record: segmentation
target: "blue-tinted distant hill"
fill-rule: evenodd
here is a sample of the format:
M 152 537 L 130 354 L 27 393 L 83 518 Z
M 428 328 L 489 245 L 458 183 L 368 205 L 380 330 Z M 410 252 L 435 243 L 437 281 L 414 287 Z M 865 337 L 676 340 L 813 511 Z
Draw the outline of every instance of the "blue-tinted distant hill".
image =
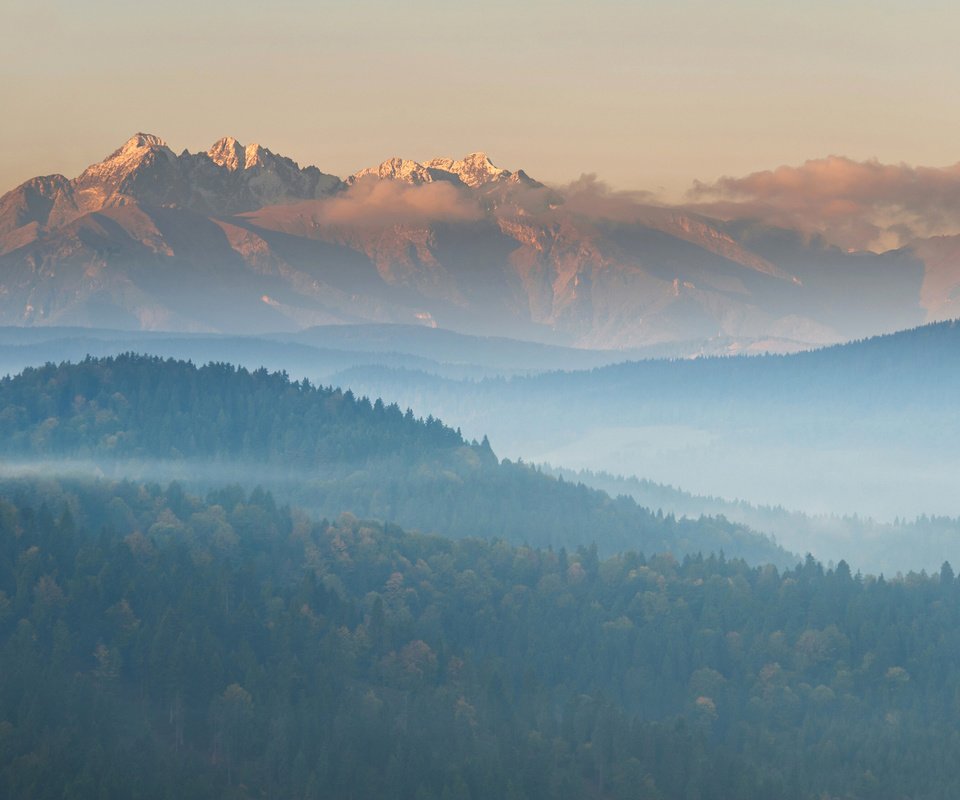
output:
M 585 470 L 563 470 L 544 465 L 540 468 L 546 473 L 603 490 L 613 497 L 624 495 L 631 496 L 641 506 L 662 512 L 696 519 L 702 516 L 720 516 L 773 536 L 786 548 L 795 552 L 810 553 L 828 562 L 848 561 L 852 567 L 867 574 L 892 576 L 901 573 L 939 570 L 943 562 L 960 563 L 960 517 L 921 515 L 915 518 L 882 521 L 856 514 L 807 514 L 777 506 L 759 506 L 745 502 L 698 495 L 648 480 Z
M 582 371 L 557 371 L 532 376 L 469 382 L 453 381 L 407 369 L 357 368 L 336 376 L 336 382 L 360 392 L 391 397 L 423 414 L 433 413 L 455 421 L 470 435 L 482 430 L 501 443 L 505 453 L 564 466 L 636 475 L 693 491 L 816 512 L 860 513 L 889 518 L 926 514 L 959 515 L 960 419 L 955 401 L 960 394 L 960 324 L 946 321 L 894 334 L 797 354 L 630 362 Z
M 494 336 L 472 336 L 449 330 L 412 325 L 384 324 L 318 326 L 294 333 L 269 334 L 263 338 L 359 352 L 401 353 L 452 365 L 478 365 L 505 373 L 526 371 L 530 372 L 560 369 L 586 369 L 620 362 L 636 357 L 655 357 L 683 352 L 683 346 L 667 346 L 628 350 L 588 350 Z
M 29 366 L 39 366 L 47 362 L 78 361 L 89 355 L 99 357 L 133 351 L 202 363 L 219 360 L 255 369 L 263 366 L 274 371 L 286 371 L 291 377 L 326 383 L 334 374 L 358 366 L 383 366 L 417 370 L 446 377 L 472 379 L 534 373 L 558 369 L 581 369 L 621 362 L 628 357 L 674 355 L 684 349 L 668 346 L 626 352 L 576 349 L 499 337 L 471 336 L 441 329 L 408 325 L 326 325 L 295 332 L 245 336 L 210 333 L 186 333 L 47 326 L 26 327 L 0 326 L 0 374 L 14 374 Z
M 500 397 L 505 401 L 534 398 L 558 409 L 567 407 L 573 416 L 579 411 L 577 401 L 589 402 L 596 408 L 626 420 L 641 411 L 671 421 L 678 419 L 678 408 L 697 419 L 741 417 L 755 421 L 757 414 L 777 416 L 787 407 L 798 410 L 843 407 L 855 402 L 861 417 L 877 411 L 916 406 L 932 411 L 951 408 L 960 386 L 960 322 L 951 321 L 830 347 L 786 355 L 628 360 L 587 370 L 557 370 L 538 375 L 465 384 L 424 377 L 412 370 L 396 371 L 362 368 L 336 376 L 338 381 L 350 384 L 379 381 L 385 386 L 417 386 L 419 381 L 438 392 L 452 396 Z M 790 424 L 782 417 L 777 424 Z

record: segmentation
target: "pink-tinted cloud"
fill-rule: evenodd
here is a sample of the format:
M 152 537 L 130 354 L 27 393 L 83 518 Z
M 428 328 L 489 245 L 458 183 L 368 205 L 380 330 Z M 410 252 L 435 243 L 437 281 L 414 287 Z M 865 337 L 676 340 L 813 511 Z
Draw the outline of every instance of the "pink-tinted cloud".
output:
M 740 177 L 724 177 L 712 184 L 696 183 L 689 194 L 692 209 L 725 219 L 754 219 L 770 224 L 822 234 L 827 240 L 844 247 L 881 250 L 899 246 L 917 237 L 960 232 L 960 164 L 943 168 L 883 164 L 875 160 L 859 162 L 845 157 L 831 157 L 808 161 L 797 167 L 785 166 Z
M 467 221 L 481 218 L 482 211 L 475 198 L 453 184 L 445 181 L 416 185 L 390 180 L 367 178 L 359 181 L 340 194 L 321 203 L 318 210 L 318 221 L 326 224 L 371 227 L 432 222 Z
M 560 191 L 564 199 L 563 210 L 594 219 L 606 219 L 623 222 L 636 222 L 656 199 L 652 192 L 613 190 L 605 183 L 592 174 L 584 174 L 577 180 L 563 187 Z

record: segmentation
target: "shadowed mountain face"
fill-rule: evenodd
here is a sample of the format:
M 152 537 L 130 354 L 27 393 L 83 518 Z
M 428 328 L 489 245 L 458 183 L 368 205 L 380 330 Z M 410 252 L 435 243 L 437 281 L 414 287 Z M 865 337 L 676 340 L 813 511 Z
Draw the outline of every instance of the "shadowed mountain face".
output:
M 794 232 L 743 223 L 722 223 L 678 210 L 631 204 L 617 208 L 545 187 L 525 174 L 496 167 L 484 153 L 421 163 L 395 158 L 343 180 L 260 148 L 224 137 L 204 153 L 176 155 L 158 136 L 139 134 L 73 180 L 58 175 L 35 178 L 0 197 L 0 324 L 87 325 L 189 331 L 253 332 L 295 330 L 318 324 L 399 323 L 446 327 L 464 333 L 505 336 L 592 348 L 630 348 L 684 342 L 685 353 L 797 349 L 911 326 L 955 308 L 952 251 L 941 243 L 885 254 L 849 253 Z

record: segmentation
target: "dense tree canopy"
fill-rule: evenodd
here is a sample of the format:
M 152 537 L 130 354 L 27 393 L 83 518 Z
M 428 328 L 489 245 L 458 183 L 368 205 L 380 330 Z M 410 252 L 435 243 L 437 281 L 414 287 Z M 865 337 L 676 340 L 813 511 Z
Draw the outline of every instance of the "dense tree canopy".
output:
M 475 798 L 955 798 L 960 792 L 960 742 L 955 723 L 960 695 L 960 587 L 948 564 L 936 575 L 912 574 L 901 580 L 863 579 L 842 563 L 828 571 L 812 559 L 786 571 L 715 557 L 648 557 L 631 551 L 603 561 L 592 548 L 565 551 L 418 535 L 345 516 L 331 524 L 279 506 L 266 491 L 218 490 L 202 501 L 173 485 L 6 481 L 0 492 L 0 796 L 45 798 L 104 797 Z
M 89 358 L 77 364 L 47 365 L 0 381 L 0 431 L 6 451 L 11 454 L 164 458 L 255 459 L 259 462 L 310 468 L 328 462 L 364 463 L 375 458 L 400 453 L 412 459 L 424 452 L 449 451 L 465 444 L 459 434 L 433 419 L 417 420 L 394 405 L 374 404 L 339 390 L 290 381 L 286 375 L 261 369 L 251 372 L 225 364 L 211 364 L 199 369 L 187 362 L 131 355 L 102 359 Z

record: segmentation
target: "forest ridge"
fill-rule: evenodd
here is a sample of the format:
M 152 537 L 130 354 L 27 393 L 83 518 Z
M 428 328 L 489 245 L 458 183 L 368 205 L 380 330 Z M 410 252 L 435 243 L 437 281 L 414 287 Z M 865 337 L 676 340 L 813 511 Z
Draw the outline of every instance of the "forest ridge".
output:
M 633 551 L 600 561 L 594 548 L 553 550 L 410 534 L 348 515 L 322 522 L 276 504 L 268 493 L 226 488 L 199 499 L 177 486 L 9 480 L 0 483 L 0 786 L 8 797 L 85 797 L 204 798 L 396 796 L 405 800 L 509 798 L 676 798 L 950 798 L 959 791 L 955 728 L 960 590 L 952 569 L 890 581 L 853 575 L 844 561 L 828 571 L 812 559 L 784 571 L 716 557 L 648 557 Z

